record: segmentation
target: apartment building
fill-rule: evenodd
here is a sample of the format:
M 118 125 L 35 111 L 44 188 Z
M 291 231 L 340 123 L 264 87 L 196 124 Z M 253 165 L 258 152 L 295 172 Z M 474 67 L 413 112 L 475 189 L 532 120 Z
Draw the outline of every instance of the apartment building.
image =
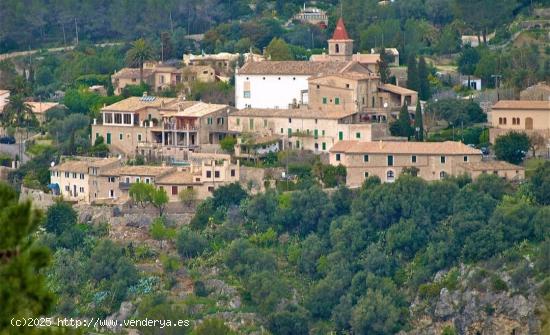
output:
M 370 141 L 387 136 L 387 128 L 385 124 L 375 123 L 360 123 L 358 113 L 353 111 L 318 111 L 308 108 L 286 109 L 259 109 L 249 108 L 230 113 L 228 129 L 237 133 L 256 134 L 255 139 L 262 141 L 261 136 L 268 136 L 272 140 L 274 136 L 281 138 L 284 149 L 289 148 L 311 150 L 318 153 L 328 152 L 337 141 L 350 140 Z
M 67 159 L 58 165 L 55 165 L 50 168 L 50 186 L 55 193 L 62 196 L 66 201 L 80 201 L 88 203 L 102 196 L 107 197 L 107 194 L 98 193 L 97 188 L 100 176 L 105 171 L 120 166 L 120 160 L 116 158 L 103 158 L 77 157 L 73 159 Z M 90 197 L 92 193 L 95 197 Z
M 466 163 L 479 163 L 482 159 L 481 151 L 470 147 L 460 142 L 389 142 L 381 141 L 375 142 L 339 141 L 330 150 L 330 165 L 344 165 L 347 169 L 347 186 L 352 187 L 360 187 L 368 176 L 377 176 L 384 182 L 394 182 L 405 168 L 415 169 L 419 177 L 429 181 L 442 179 L 450 175 L 456 175 L 464 172 L 464 168 L 458 165 Z
M 521 100 L 517 101 L 509 100 L 501 100 L 494 104 L 490 113 L 491 126 L 490 131 L 490 142 L 494 143 L 496 138 L 511 131 L 515 131 L 524 132 L 528 134 L 537 133 L 541 134 L 547 141 L 550 140 L 550 101 Z
M 194 101 L 187 101 L 181 98 L 160 98 L 145 95 L 141 97 L 132 97 L 102 108 L 100 121 L 94 120 L 92 127 L 92 143 L 101 135 L 112 152 L 130 157 L 137 155 L 170 156 L 177 155 L 181 156 L 186 152 L 196 150 L 202 146 L 217 145 L 222 138 L 227 135 L 227 117 L 232 108 L 227 105 L 210 104 Z

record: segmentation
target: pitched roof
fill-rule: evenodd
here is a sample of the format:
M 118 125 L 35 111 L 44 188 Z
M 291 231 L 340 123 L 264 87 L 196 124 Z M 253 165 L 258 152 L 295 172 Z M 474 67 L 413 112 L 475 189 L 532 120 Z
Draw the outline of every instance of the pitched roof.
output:
M 147 96 L 145 97 L 130 97 L 105 107 L 100 110 L 105 111 L 113 111 L 134 112 L 147 107 L 158 108 L 166 104 L 176 101 L 176 98 L 164 98 Z
M 166 112 L 162 115 L 169 116 L 194 117 L 199 118 L 215 112 L 217 112 L 223 109 L 229 109 L 230 107 L 224 104 L 213 104 L 201 102 L 195 102 L 195 103 L 181 110 L 170 112 Z
M 492 108 L 493 110 L 498 109 L 515 109 L 519 110 L 523 109 L 530 110 L 536 109 L 537 110 L 550 110 L 550 101 L 541 101 L 519 100 L 502 100 L 494 104 Z
M 64 171 L 71 172 L 88 173 L 88 167 L 102 167 L 118 161 L 118 158 L 101 158 L 89 157 L 82 159 L 76 159 L 66 160 L 58 165 L 52 167 L 51 170 Z
M 350 39 L 348 34 L 342 17 L 340 17 L 335 28 L 332 38 L 332 40 L 348 40 Z
M 241 67 L 238 71 L 238 74 L 251 75 L 315 75 L 331 73 L 337 73 L 346 69 L 353 62 L 341 61 L 329 61 L 325 62 L 305 61 L 262 61 L 260 62 L 248 62 Z
M 154 182 L 157 184 L 187 184 L 198 183 L 194 181 L 194 176 L 190 171 L 186 170 L 182 170 L 180 171 L 174 171 L 170 173 L 166 174 L 159 178 Z
M 60 104 L 55 102 L 25 102 L 32 108 L 32 112 L 35 114 L 42 114 L 49 110 L 58 106 L 60 106 Z
M 125 166 L 121 166 L 104 172 L 103 175 L 112 176 L 145 176 L 158 177 L 163 175 L 173 170 L 173 167 L 163 166 L 149 166 L 145 165 L 141 166 L 133 166 L 127 165 Z
M 379 86 L 380 89 L 401 95 L 412 95 L 417 94 L 417 92 L 406 88 L 391 84 L 384 84 Z
M 139 78 L 140 74 L 140 69 L 138 68 L 123 68 L 113 74 L 112 77 L 116 79 L 126 79 Z M 144 78 L 146 78 L 154 73 L 152 69 L 145 69 L 144 68 L 143 73 Z
M 367 79 L 378 78 L 377 74 L 371 73 L 363 73 L 355 71 L 345 71 L 347 72 L 338 73 L 322 74 L 315 76 L 310 77 L 309 80 L 311 82 L 317 81 L 316 80 L 328 77 L 339 77 L 347 79 L 356 80 L 362 80 Z
M 461 166 L 470 171 L 474 171 L 505 170 L 524 170 L 524 167 L 516 165 L 503 161 L 482 161 L 478 162 L 461 163 Z
M 331 148 L 330 152 L 341 152 L 351 154 L 366 154 L 370 153 L 393 154 L 442 154 L 459 155 L 470 154 L 481 155 L 481 151 L 470 147 L 460 142 L 447 141 L 443 142 L 383 142 L 385 141 L 373 142 L 345 141 L 339 141 Z
M 271 109 L 249 108 L 238 110 L 230 114 L 229 116 L 258 117 L 263 117 L 267 118 L 272 117 L 306 119 L 339 119 L 356 114 L 356 112 L 348 111 L 320 111 L 309 109 Z

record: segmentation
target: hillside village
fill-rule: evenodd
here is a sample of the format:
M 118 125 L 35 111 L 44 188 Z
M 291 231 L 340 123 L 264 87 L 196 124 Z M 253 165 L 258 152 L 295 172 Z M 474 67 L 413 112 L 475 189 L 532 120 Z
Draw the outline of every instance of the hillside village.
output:
M 309 2 L 247 1 L 216 5 L 236 17 L 204 12 L 212 3 L 174 9 L 159 36 L 149 37 L 157 28 L 146 25 L 140 38 L 110 43 L 89 36 L 107 36 L 118 29 L 115 16 L 110 31 L 88 30 L 68 48 L 63 24 L 63 35 L 44 24 L 41 48 L 49 48 L 48 39 L 63 38 L 63 48 L 22 50 L 16 37 L 32 40 L 35 34 L 18 33 L 0 24 L 0 65 L 0 208 L 0 233 L 11 231 L 10 214 L 24 212 L 30 242 L 23 252 L 32 253 L 34 245 L 50 250 L 51 264 L 35 264 L 36 279 L 29 273 L 13 282 L 35 281 L 46 288 L 33 303 L 13 295 L 7 315 L 18 313 L 18 305 L 42 306 L 38 314 L 124 321 L 148 318 L 192 318 L 191 326 L 167 333 L 198 334 L 545 334 L 550 328 L 550 211 L 550 14 L 547 2 L 504 0 L 494 8 L 503 17 L 486 18 L 490 1 L 418 1 L 424 12 L 398 1 Z M 11 276 L 2 262 L 27 262 L 11 255 L 23 241 L 0 240 L 0 276 Z M 165 334 L 160 328 L 84 327 L 86 333 Z M 0 335 L 14 332 L 0 315 Z M 16 291 L 13 286 L 0 284 L 0 292 Z M 467 9 L 480 11 L 468 19 Z

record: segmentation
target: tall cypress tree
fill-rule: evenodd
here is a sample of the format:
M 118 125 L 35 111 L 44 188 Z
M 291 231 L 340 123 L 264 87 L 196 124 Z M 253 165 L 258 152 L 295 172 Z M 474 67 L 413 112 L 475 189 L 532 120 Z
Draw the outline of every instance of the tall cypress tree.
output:
M 424 57 L 420 57 L 418 64 L 418 78 L 419 82 L 418 84 L 419 92 L 418 90 L 420 100 L 424 100 L 425 101 L 429 99 L 431 94 L 430 90 L 427 65 Z
M 418 91 L 419 89 L 419 82 L 418 69 L 416 59 L 414 55 L 410 55 L 408 59 L 407 70 L 407 87 L 412 90 Z
M 424 136 L 423 119 L 421 107 L 420 100 L 417 100 L 417 103 L 415 113 L 415 130 L 416 138 L 419 142 L 424 140 Z
M 391 74 L 389 68 L 389 59 L 391 56 L 387 54 L 385 48 L 382 48 L 380 52 L 380 60 L 377 61 L 377 65 L 378 73 L 380 77 L 380 81 L 385 84 L 386 83 L 388 83 Z
M 399 113 L 398 119 L 399 131 L 399 135 L 402 136 L 409 138 L 413 133 L 413 130 L 411 126 L 410 117 L 408 110 L 408 106 L 406 102 L 402 107 Z

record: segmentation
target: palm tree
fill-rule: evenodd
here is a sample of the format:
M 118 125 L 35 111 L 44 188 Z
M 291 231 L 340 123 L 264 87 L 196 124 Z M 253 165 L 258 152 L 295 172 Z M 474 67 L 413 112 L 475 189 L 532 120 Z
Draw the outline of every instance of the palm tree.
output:
M 7 105 L 6 105 L 0 118 L 0 123 L 5 127 L 25 128 L 32 127 L 36 127 L 38 124 L 36 117 L 33 113 L 31 106 L 25 102 L 21 94 L 17 94 L 10 97 Z
M 143 84 L 143 68 L 144 62 L 148 60 L 153 58 L 153 50 L 146 40 L 142 38 L 132 42 L 132 48 L 127 52 L 126 56 L 126 60 L 129 65 L 134 66 L 139 66 L 140 70 L 140 84 Z

